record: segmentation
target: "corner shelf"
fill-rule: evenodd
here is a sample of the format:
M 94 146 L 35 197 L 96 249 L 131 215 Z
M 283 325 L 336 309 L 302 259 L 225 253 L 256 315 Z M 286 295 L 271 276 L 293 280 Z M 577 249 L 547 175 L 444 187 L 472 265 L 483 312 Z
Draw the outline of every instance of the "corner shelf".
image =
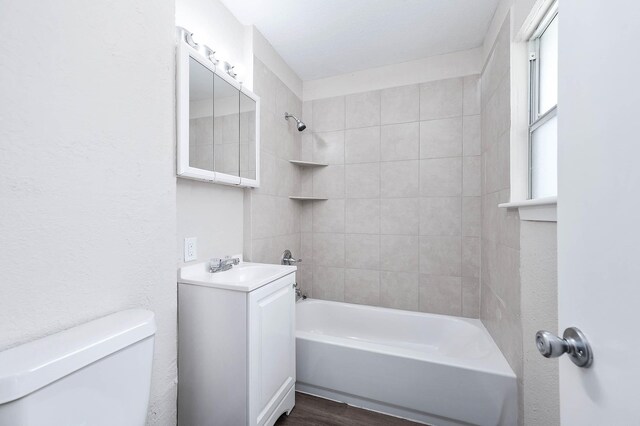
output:
M 304 201 L 308 200 L 313 201 L 319 201 L 328 200 L 328 198 L 317 197 L 309 196 L 289 196 L 289 199 L 296 200 Z
M 314 162 L 297 160 L 289 160 L 289 162 L 297 166 L 305 168 L 325 167 L 329 165 L 327 164 Z
M 289 160 L 290 163 L 296 166 L 309 169 L 328 166 L 328 164 L 313 162 L 309 161 L 295 160 Z M 289 196 L 289 198 L 293 200 L 304 201 L 324 201 L 329 199 L 327 198 L 321 197 L 307 196 Z

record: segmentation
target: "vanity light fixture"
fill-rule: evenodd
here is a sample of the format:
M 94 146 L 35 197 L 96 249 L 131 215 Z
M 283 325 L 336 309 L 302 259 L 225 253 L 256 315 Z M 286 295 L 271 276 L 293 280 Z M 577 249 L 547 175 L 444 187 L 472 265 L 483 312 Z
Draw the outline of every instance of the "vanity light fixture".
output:
M 214 51 L 206 45 L 202 44 L 203 45 L 199 45 L 198 49 L 202 55 L 206 57 L 211 62 L 215 65 L 219 64 L 219 60 L 215 57 L 215 51 Z
M 187 44 L 196 49 L 198 48 L 198 44 L 193 40 L 193 33 L 182 27 L 177 27 L 178 33 L 179 31 L 180 38 L 184 39 L 187 43 Z
M 238 75 L 236 71 L 233 69 L 236 67 L 227 62 L 224 62 L 224 68 L 226 73 L 233 78 L 236 79 L 237 75 Z

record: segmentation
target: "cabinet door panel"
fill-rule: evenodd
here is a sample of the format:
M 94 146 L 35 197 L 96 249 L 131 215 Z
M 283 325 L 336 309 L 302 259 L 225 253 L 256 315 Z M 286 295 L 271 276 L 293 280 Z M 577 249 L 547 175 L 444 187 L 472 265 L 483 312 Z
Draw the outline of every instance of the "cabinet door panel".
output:
M 256 101 L 242 92 L 240 94 L 240 175 L 242 179 L 257 180 L 256 159 Z
M 214 169 L 217 173 L 221 173 L 233 176 L 239 176 L 240 170 L 240 91 L 222 78 L 216 74 L 214 77 L 214 114 L 215 118 L 214 123 Z
M 214 73 L 193 58 L 189 58 L 189 167 L 210 171 L 214 171 Z
M 249 367 L 249 383 L 250 395 L 249 413 L 252 425 L 262 425 L 270 415 L 295 382 L 295 296 L 293 286 L 296 275 L 292 274 L 250 293 L 249 300 L 249 324 L 250 330 L 249 353 L 250 360 Z

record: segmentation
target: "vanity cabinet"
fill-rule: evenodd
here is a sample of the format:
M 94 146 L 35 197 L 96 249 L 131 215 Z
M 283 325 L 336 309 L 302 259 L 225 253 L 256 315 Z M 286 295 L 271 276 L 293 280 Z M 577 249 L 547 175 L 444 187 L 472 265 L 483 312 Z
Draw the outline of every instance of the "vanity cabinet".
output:
M 296 366 L 295 361 L 295 267 L 268 265 L 283 269 L 277 278 L 256 288 L 245 286 L 236 288 L 228 283 L 221 286 L 206 279 L 210 276 L 226 273 L 181 273 L 178 281 L 178 422 L 180 426 L 223 425 L 248 425 L 252 426 L 273 425 L 280 415 L 291 410 L 295 403 Z

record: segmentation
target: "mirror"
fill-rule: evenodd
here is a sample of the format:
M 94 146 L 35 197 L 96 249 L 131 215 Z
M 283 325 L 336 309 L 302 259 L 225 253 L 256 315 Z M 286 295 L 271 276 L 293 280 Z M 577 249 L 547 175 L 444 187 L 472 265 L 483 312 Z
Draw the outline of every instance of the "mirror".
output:
M 259 170 L 259 129 L 260 99 L 236 80 L 225 72 L 222 66 L 218 66 L 211 61 L 209 56 L 205 57 L 196 49 L 197 45 L 189 44 L 181 32 L 178 44 L 177 55 L 176 85 L 177 89 L 177 175 L 181 177 L 231 185 L 250 187 L 258 187 L 260 175 Z
M 200 169 L 214 171 L 214 88 L 212 74 L 210 70 L 192 58 L 189 59 L 189 166 Z
M 239 97 L 240 91 L 217 75 L 214 75 L 214 113 L 215 117 L 214 126 L 214 137 L 215 145 L 214 149 L 215 171 L 235 176 L 239 176 L 239 165 L 240 161 L 239 144 L 240 139 L 239 130 L 240 126 L 239 121 Z

